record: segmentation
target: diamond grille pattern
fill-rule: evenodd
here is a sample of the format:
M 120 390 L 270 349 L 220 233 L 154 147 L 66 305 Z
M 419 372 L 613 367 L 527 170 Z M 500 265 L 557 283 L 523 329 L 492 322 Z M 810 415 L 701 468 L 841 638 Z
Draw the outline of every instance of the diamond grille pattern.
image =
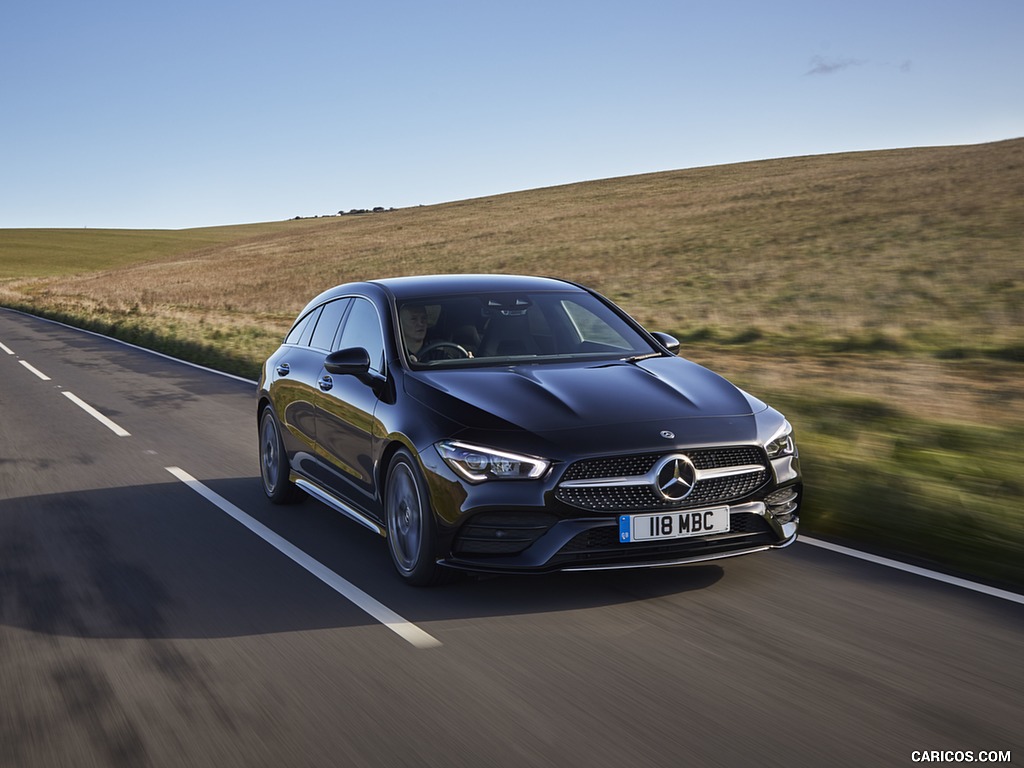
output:
M 598 512 L 681 509 L 731 502 L 745 497 L 763 485 L 770 478 L 762 449 L 755 446 L 732 446 L 734 447 L 694 449 L 671 452 L 686 454 L 698 470 L 714 469 L 748 465 L 760 465 L 763 469 L 759 472 L 699 480 L 688 497 L 681 501 L 666 501 L 656 494 L 652 486 L 646 485 L 582 488 L 558 486 L 555 493 L 557 499 L 572 506 Z M 619 477 L 643 477 L 667 452 L 653 453 L 583 460 L 570 465 L 560 482 L 591 480 Z

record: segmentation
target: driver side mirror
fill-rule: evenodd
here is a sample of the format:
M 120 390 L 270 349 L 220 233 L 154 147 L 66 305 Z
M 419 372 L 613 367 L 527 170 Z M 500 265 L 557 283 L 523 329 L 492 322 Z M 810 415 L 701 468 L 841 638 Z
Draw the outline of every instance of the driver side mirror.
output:
M 666 333 L 660 332 L 653 332 L 651 335 L 663 346 L 671 353 L 676 356 L 679 352 L 681 347 L 680 341 L 674 337 Z
M 337 375 L 363 375 L 368 373 L 370 368 L 370 360 L 368 352 L 360 347 L 345 349 L 330 353 L 325 359 L 324 366 L 329 373 Z

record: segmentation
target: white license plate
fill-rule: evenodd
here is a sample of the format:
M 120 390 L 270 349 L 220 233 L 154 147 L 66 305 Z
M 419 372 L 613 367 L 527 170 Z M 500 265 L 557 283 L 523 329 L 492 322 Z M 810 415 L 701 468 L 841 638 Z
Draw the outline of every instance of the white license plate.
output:
M 730 528 L 730 519 L 729 506 L 716 508 L 640 515 L 619 515 L 620 542 L 625 543 L 643 541 L 671 539 L 729 532 Z

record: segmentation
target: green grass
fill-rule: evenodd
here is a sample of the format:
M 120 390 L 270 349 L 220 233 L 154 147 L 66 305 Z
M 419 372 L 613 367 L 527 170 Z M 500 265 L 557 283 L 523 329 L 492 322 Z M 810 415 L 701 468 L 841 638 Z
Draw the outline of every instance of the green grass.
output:
M 915 417 L 880 400 L 808 393 L 802 396 L 792 392 L 772 399 L 797 425 L 803 468 L 808 481 L 803 530 L 874 547 L 925 564 L 1011 586 L 1024 586 L 1024 515 L 1020 514 L 1024 488 L 1020 469 L 1023 458 L 1019 426 L 970 424 Z
M 251 378 L 300 308 L 319 291 L 341 282 L 394 275 L 439 272 L 505 272 L 555 275 L 588 284 L 614 299 L 648 328 L 678 335 L 686 356 L 708 365 L 784 411 L 796 427 L 809 491 L 802 529 L 1022 589 L 1024 494 L 1018 474 L 1024 463 L 1024 370 L 1024 138 L 995 144 L 795 158 L 612 179 L 377 214 L 180 231 L 0 230 L 0 303 L 69 322 Z
M 199 253 L 231 243 L 248 242 L 285 229 L 301 230 L 302 223 L 289 222 L 178 230 L 52 229 L 0 229 L 0 281 L 15 278 L 51 277 L 109 270 L 191 253 Z

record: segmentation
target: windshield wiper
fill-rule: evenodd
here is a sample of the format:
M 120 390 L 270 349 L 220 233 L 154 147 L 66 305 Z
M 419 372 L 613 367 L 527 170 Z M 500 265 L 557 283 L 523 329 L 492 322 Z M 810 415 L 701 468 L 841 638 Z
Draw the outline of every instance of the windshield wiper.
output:
M 622 358 L 622 362 L 635 363 L 647 359 L 660 356 L 663 354 L 656 351 L 654 352 L 639 354 Z

